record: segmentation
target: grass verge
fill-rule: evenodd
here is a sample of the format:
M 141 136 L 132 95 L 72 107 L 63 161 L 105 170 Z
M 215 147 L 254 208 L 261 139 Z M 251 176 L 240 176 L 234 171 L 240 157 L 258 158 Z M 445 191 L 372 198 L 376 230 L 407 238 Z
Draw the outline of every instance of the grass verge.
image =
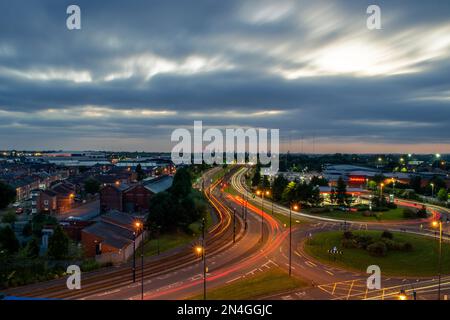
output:
M 240 300 L 253 299 L 291 290 L 301 287 L 305 287 L 306 283 L 294 277 L 290 277 L 286 272 L 278 268 L 274 268 L 260 274 L 239 280 L 227 285 L 211 290 L 207 292 L 207 300 Z M 203 295 L 196 295 L 198 296 L 191 297 L 190 300 L 196 300 L 203 299 Z
M 324 263 L 351 270 L 366 272 L 368 265 L 378 265 L 381 269 L 382 275 L 401 276 L 430 276 L 438 274 L 438 240 L 436 239 L 423 236 L 394 232 L 394 240 L 401 242 L 409 242 L 412 246 L 413 250 L 408 252 L 400 251 L 393 251 L 389 250 L 386 256 L 380 257 L 370 255 L 367 250 L 356 248 L 342 248 L 343 231 L 337 231 L 335 232 L 329 232 L 319 233 L 305 243 L 304 248 L 305 252 L 309 255 Z M 442 270 L 444 274 L 450 274 L 450 245 L 443 242 L 442 253 Z M 352 231 L 356 235 L 368 235 L 379 238 L 382 231 Z M 338 255 L 336 259 L 327 252 L 335 246 L 344 253 L 342 255 Z

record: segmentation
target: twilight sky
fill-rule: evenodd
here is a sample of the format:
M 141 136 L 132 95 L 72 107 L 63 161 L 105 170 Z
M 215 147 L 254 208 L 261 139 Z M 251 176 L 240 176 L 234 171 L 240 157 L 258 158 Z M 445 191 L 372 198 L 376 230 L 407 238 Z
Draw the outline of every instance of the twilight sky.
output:
M 195 120 L 202 120 L 204 127 L 226 128 L 247 127 L 280 129 L 281 151 L 326 152 L 388 152 L 441 153 L 450 152 L 450 2 L 446 0 L 333 1 L 233 0 L 96 1 L 66 0 L 43 1 L 1 0 L 0 8 L 0 149 L 33 149 L 167 151 L 171 149 L 170 134 L 176 128 L 190 128 Z M 69 31 L 66 27 L 66 7 L 74 3 L 81 7 L 82 30 Z M 371 3 L 381 6 L 382 30 L 368 30 L 366 9 Z

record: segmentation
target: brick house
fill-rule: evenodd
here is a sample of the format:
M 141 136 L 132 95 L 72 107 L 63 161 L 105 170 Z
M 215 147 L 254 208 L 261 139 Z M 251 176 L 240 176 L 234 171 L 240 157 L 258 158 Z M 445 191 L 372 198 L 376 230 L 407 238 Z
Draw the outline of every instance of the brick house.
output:
M 134 224 L 139 218 L 123 213 L 116 211 L 103 215 L 100 221 L 81 230 L 81 242 L 83 246 L 86 257 L 95 257 L 96 260 L 103 263 L 106 262 L 119 263 L 127 261 L 133 255 L 133 242 L 135 242 L 137 247 L 144 237 L 143 233 L 137 234 Z
M 151 179 L 129 186 L 128 184 L 120 183 L 103 187 L 100 191 L 100 203 L 102 212 L 107 212 L 111 210 L 116 210 L 124 212 L 148 212 L 150 200 L 154 194 L 167 190 L 172 184 L 173 180 L 173 176 L 162 176 Z
M 113 210 L 123 211 L 123 191 L 129 188 L 130 185 L 118 183 L 120 184 L 108 185 L 104 186 L 100 191 L 100 204 L 101 212 L 107 212 Z
M 148 211 L 149 207 L 150 200 L 154 193 L 141 184 L 137 184 L 129 188 L 123 192 L 123 211 L 130 212 L 139 212 Z

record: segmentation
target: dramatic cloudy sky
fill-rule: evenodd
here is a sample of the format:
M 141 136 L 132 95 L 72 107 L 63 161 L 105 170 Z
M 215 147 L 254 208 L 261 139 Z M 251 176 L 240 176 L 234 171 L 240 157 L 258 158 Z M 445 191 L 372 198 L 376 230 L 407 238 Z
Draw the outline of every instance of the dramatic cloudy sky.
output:
M 0 148 L 33 149 L 81 149 L 162 151 L 171 149 L 170 135 L 173 129 L 192 126 L 194 120 L 202 120 L 205 127 L 250 127 L 279 128 L 283 150 L 314 152 L 450 152 L 450 2 L 446 0 L 418 1 L 360 1 L 286 1 L 282 0 L 226 1 L 209 0 L 107 1 L 41 1 L 1 0 L 0 8 Z M 82 30 L 70 31 L 66 28 L 66 7 L 74 3 L 81 7 Z M 382 30 L 368 30 L 366 8 L 370 3 L 381 6 Z

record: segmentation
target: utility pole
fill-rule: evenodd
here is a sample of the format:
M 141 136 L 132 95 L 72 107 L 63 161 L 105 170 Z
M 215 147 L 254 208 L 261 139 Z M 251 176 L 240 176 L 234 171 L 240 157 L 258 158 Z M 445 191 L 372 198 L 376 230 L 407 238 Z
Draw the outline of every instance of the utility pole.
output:
M 203 256 L 203 292 L 204 300 L 206 300 L 206 276 L 207 272 L 206 261 L 206 243 L 205 234 L 206 222 L 204 217 L 202 220 L 202 242 L 203 248 L 202 252 Z
M 292 205 L 290 202 L 289 209 L 289 276 L 291 276 L 292 270 Z
M 236 241 L 236 208 L 234 208 L 233 211 L 233 243 L 237 242 Z
M 261 206 L 262 206 L 261 219 L 261 244 L 263 241 L 263 235 L 264 219 L 264 191 L 262 191 Z
M 136 233 L 134 230 L 133 235 L 133 269 L 132 267 L 133 275 L 133 283 L 135 283 L 136 279 L 136 244 L 135 246 L 136 238 Z
M 141 300 L 144 300 L 144 224 L 142 224 L 141 241 Z

